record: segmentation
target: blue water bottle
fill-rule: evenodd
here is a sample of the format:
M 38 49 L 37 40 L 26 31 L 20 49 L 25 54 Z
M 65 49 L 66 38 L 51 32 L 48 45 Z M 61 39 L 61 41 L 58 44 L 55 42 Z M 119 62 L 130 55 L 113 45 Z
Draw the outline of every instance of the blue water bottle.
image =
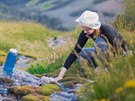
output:
M 5 64 L 4 65 L 4 69 L 3 67 L 4 73 L 4 74 L 8 76 L 12 76 L 14 65 L 16 61 L 17 54 L 17 50 L 15 49 L 10 49 L 10 51 L 8 53 Z

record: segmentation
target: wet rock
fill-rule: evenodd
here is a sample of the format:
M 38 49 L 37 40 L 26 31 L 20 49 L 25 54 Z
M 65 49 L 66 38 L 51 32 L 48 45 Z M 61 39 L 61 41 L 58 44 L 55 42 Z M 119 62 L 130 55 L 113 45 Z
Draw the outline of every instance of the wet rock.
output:
M 76 97 L 74 93 L 60 92 L 56 92 L 50 96 L 50 100 L 52 101 L 76 101 Z M 59 99 L 60 100 L 58 100 L 58 99 Z
M 24 71 L 15 69 L 13 75 L 12 74 L 12 79 L 15 80 L 14 86 L 15 85 L 29 85 L 38 86 L 42 83 L 40 79 L 40 78 L 37 77 Z
M 0 101 L 2 101 L 3 98 L 0 93 Z
M 13 86 L 25 85 L 29 85 L 38 86 L 42 83 L 41 79 L 31 74 L 29 74 L 29 73 L 22 70 L 15 69 L 14 68 L 13 73 L 11 77 L 9 77 L 5 75 L 4 74 L 2 68 L 0 70 L 0 81 L 3 81 L 0 83 L 6 82 L 4 83 L 15 85 Z M 45 82 L 44 83 L 45 85 Z
M 18 101 L 14 95 L 9 94 L 8 96 L 3 97 L 2 101 Z M 0 101 L 1 101 L 1 100 L 0 99 Z
M 33 94 L 34 95 L 30 94 L 25 96 L 20 100 L 23 101 L 50 101 L 48 96 L 44 96 Z
M 7 95 L 7 88 L 2 86 L 1 84 L 0 87 L 0 94 L 3 95 Z
M 3 99 L 6 101 L 5 99 L 10 100 L 8 101 L 12 101 L 12 100 L 9 99 L 14 99 L 13 101 L 18 101 L 18 100 L 20 101 L 22 99 L 24 101 L 30 101 L 28 100 L 34 97 L 31 96 L 35 95 L 33 96 L 37 96 L 39 97 L 34 99 L 38 99 L 38 100 L 37 101 L 39 101 L 40 98 L 41 99 L 42 99 L 41 101 L 48 101 L 46 97 L 44 96 L 49 96 L 53 94 L 54 92 L 54 95 L 56 91 L 63 92 L 59 95 L 61 99 L 63 99 L 67 96 L 63 95 L 63 96 L 62 98 L 61 94 L 67 94 L 65 92 L 61 91 L 62 89 L 58 86 L 55 84 L 47 84 L 44 82 L 42 82 L 41 78 L 39 78 L 24 71 L 15 69 L 14 70 L 13 74 L 11 78 L 3 75 L 4 74 L 0 72 L 0 77 L 3 77 L 0 80 L 3 82 L 10 84 L 10 85 L 5 86 L 7 90 L 8 88 L 8 91 L 10 95 L 12 94 L 16 97 L 14 97 L 9 96 L 8 98 L 8 94 L 6 97 L 2 96 L 2 100 Z M 77 78 L 69 78 L 71 77 L 65 79 L 68 81 L 76 81 L 75 82 L 73 82 L 72 87 L 75 83 L 77 81 L 73 80 Z M 76 93 L 71 91 L 75 91 L 74 90 L 70 90 L 72 94 L 73 95 Z M 68 101 L 70 101 L 70 98 L 68 98 Z M 15 82 L 11 82 L 12 80 Z M 58 97 L 57 93 L 56 96 Z M 42 84 L 43 86 L 40 85 Z M 9 80 L 11 79 L 11 81 Z M 3 88 L 2 86 L 1 88 Z M 66 101 L 65 99 L 64 101 Z M 10 87 L 11 86 L 13 87 Z
M 13 80 L 7 77 L 0 77 L 0 84 L 12 85 L 14 82 Z
M 64 86 L 62 87 L 67 90 L 65 92 L 64 90 L 60 92 L 61 91 L 54 92 L 56 93 L 51 94 L 50 99 L 52 101 L 57 101 L 58 98 L 59 100 L 60 101 L 78 101 L 76 92 L 79 90 L 82 85 L 83 84 L 75 84 L 72 89 Z
M 30 62 L 34 59 L 23 55 L 19 55 L 17 58 L 17 60 L 15 64 L 15 68 L 20 68 L 27 67 L 29 63 Z

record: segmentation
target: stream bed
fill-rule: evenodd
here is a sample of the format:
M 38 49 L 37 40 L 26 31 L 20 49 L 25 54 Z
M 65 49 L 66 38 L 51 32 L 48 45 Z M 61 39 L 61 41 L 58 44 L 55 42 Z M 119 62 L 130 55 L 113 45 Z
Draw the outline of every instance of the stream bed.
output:
M 3 70 L 3 66 L 0 66 L 0 101 L 21 101 L 19 97 L 14 95 L 13 94 L 8 92 L 8 89 L 13 86 L 17 86 L 30 85 L 34 87 L 40 87 L 41 84 L 46 84 L 46 82 L 41 81 L 41 78 L 39 78 L 22 70 L 17 69 L 20 68 L 22 68 L 27 66 L 29 62 L 30 61 L 33 59 L 25 56 L 20 55 L 18 58 L 17 63 L 16 61 L 15 67 L 13 71 L 12 77 L 7 77 L 9 76 L 4 75 Z M 62 85 L 62 89 L 60 85 L 61 91 L 57 91 L 50 95 L 49 97 L 50 101 L 58 101 L 59 98 L 59 101 L 76 101 L 76 93 L 75 93 L 79 86 L 80 88 L 80 86 L 81 85 L 77 84 L 73 86 L 75 87 L 73 88 L 68 88 Z

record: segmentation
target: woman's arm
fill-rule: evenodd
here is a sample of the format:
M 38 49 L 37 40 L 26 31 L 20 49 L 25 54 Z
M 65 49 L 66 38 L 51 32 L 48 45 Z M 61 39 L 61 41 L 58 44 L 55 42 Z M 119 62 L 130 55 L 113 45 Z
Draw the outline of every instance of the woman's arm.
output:
M 65 67 L 62 67 L 62 68 L 58 76 L 58 77 L 55 78 L 55 80 L 56 82 L 62 79 L 67 70 Z
M 67 58 L 64 64 L 63 64 L 63 66 L 58 76 L 58 77 L 55 78 L 55 81 L 58 81 L 61 80 L 64 77 L 64 75 L 68 69 L 76 59 L 77 57 L 76 54 L 73 53 L 75 51 L 75 52 L 77 52 L 78 55 L 81 50 L 81 48 L 83 48 L 83 46 L 85 45 L 86 42 L 87 42 L 88 38 L 85 35 L 83 31 L 81 32 L 77 42 L 74 48 L 74 51 L 71 52 Z M 80 47 L 77 46 L 79 45 Z M 80 48 L 81 47 L 81 48 Z

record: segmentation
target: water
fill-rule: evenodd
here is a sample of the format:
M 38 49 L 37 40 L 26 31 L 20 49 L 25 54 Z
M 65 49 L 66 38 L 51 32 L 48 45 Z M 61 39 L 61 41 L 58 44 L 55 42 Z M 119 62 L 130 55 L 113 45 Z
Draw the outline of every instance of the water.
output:
M 7 89 L 8 88 L 2 85 L 0 85 L 0 94 L 2 95 L 6 95 L 8 93 Z
M 56 93 L 51 94 L 50 99 L 52 101 L 57 101 L 59 98 L 59 101 L 77 101 L 76 91 L 83 85 L 79 84 L 74 85 L 74 87 L 72 89 L 64 86 L 63 84 L 57 84 L 61 89 L 63 91 L 54 92 Z
M 50 100 L 53 101 L 58 101 L 59 98 L 59 101 L 76 101 L 76 98 L 75 93 L 71 93 L 63 92 L 56 92 L 50 96 Z
M 5 66 L 0 66 L 0 101 L 6 101 L 4 100 L 9 99 L 11 101 L 17 101 L 18 99 L 14 96 L 12 96 L 12 95 L 8 93 L 8 88 L 12 86 L 30 85 L 34 86 L 38 86 L 42 84 L 46 84 L 46 83 L 41 81 L 41 79 L 30 74 L 24 71 L 20 70 L 19 70 L 16 68 L 23 67 L 24 67 L 28 65 L 29 61 L 31 61 L 32 58 L 27 57 L 25 56 L 19 55 L 18 58 L 17 62 L 15 64 L 15 68 L 13 70 L 12 76 L 3 75 L 3 69 L 1 69 Z M 76 97 L 75 93 L 75 89 L 71 89 L 66 87 L 62 84 L 59 83 L 55 85 L 58 85 L 61 89 L 63 91 L 56 92 L 51 95 L 50 98 L 51 101 L 58 101 L 55 99 L 59 99 L 59 101 L 75 101 Z M 3 83 L 3 78 L 7 78 L 12 81 L 13 79 L 13 83 L 11 84 L 6 84 L 4 81 Z
M 34 58 L 27 57 L 23 55 L 18 55 L 17 60 L 15 64 L 15 68 L 23 68 L 28 66 L 29 64 L 33 59 Z

